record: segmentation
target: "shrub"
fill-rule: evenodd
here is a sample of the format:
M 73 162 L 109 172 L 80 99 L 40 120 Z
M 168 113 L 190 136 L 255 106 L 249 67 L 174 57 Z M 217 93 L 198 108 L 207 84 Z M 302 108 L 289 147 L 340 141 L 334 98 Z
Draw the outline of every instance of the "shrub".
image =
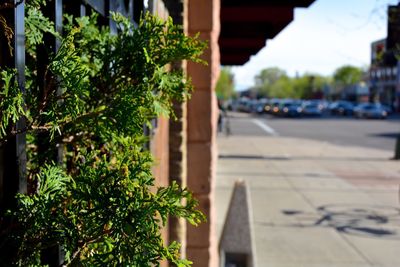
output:
M 204 220 L 203 214 L 196 209 L 197 202 L 187 189 L 183 189 L 174 183 L 167 187 L 155 188 L 151 167 L 153 163 L 151 155 L 144 147 L 147 138 L 144 134 L 144 126 L 150 127 L 152 118 L 171 115 L 171 100 L 186 100 L 192 88 L 190 82 L 181 71 L 169 71 L 168 64 L 186 59 L 201 63 L 199 57 L 206 45 L 198 39 L 185 36 L 181 28 L 173 24 L 171 20 L 163 21 L 149 14 L 144 15 L 137 28 L 120 14 L 112 13 L 112 19 L 118 24 L 118 34 L 111 34 L 109 28 L 96 26 L 97 16 L 77 18 L 70 16 L 65 17 L 64 36 L 57 34 L 51 21 L 43 15 L 38 4 L 31 4 L 28 8 L 26 20 L 26 45 L 28 54 L 26 73 L 26 94 L 22 94 L 17 87 L 15 70 L 5 69 L 1 70 L 0 99 L 0 142 L 3 143 L 16 134 L 23 132 L 27 134 L 29 194 L 17 194 L 17 208 L 6 215 L 12 224 L 1 233 L 2 246 L 16 246 L 18 252 L 16 258 L 10 259 L 10 255 L 1 255 L 2 263 L 21 266 L 43 266 L 42 256 L 47 249 L 58 245 L 63 248 L 65 255 L 64 266 L 157 266 L 161 260 L 166 259 L 178 266 L 189 266 L 191 261 L 180 259 L 178 243 L 165 245 L 159 233 L 169 216 L 184 217 L 194 226 Z M 51 49 L 43 41 L 47 36 L 60 39 L 61 45 L 57 52 L 49 54 L 49 60 L 41 71 L 38 66 L 38 49 Z M 62 164 L 55 164 L 54 151 L 56 147 L 63 147 Z M 26 128 L 18 130 L 11 126 L 22 117 L 26 122 Z

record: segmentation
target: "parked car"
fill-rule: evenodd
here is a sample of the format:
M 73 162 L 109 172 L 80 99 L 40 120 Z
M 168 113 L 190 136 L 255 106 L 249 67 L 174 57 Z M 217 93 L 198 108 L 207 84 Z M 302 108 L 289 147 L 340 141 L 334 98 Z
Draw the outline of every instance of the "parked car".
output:
M 353 114 L 354 104 L 348 101 L 340 100 L 341 101 L 336 101 L 330 104 L 328 107 L 329 110 L 332 115 L 351 115 Z
M 249 100 L 248 105 L 248 111 L 246 112 L 255 113 L 257 112 L 258 103 L 258 100 L 254 99 L 250 99 L 252 100 Z
M 321 101 L 315 100 L 311 100 L 313 101 L 305 101 L 302 105 L 302 112 L 304 116 L 321 116 L 323 112 L 324 107 Z
M 388 114 L 392 114 L 393 112 L 393 110 L 390 106 L 382 104 L 379 104 L 383 106 L 382 107 Z
M 243 98 L 239 100 L 237 106 L 237 111 L 242 112 L 250 112 L 251 110 L 251 100 L 247 98 Z
M 358 118 L 372 118 L 383 119 L 387 118 L 388 113 L 385 109 L 384 106 L 378 103 L 363 103 L 354 108 L 354 116 Z
M 366 102 L 362 103 L 357 104 L 359 105 L 354 106 L 353 111 L 354 118 L 355 117 L 359 117 L 360 114 L 364 108 L 365 107 L 371 104 L 372 103 Z
M 272 113 L 272 110 L 275 103 L 279 102 L 279 100 L 275 99 L 268 99 L 265 104 L 264 109 L 265 112 L 268 113 Z
M 290 117 L 300 117 L 302 114 L 303 109 L 300 101 L 289 100 L 282 102 L 279 106 L 279 116 Z
M 255 106 L 255 110 L 254 111 L 259 114 L 267 113 L 266 112 L 266 105 L 268 104 L 268 100 L 266 99 L 260 99 Z
M 270 108 L 269 113 L 273 114 L 274 115 L 279 115 L 280 106 L 283 101 L 278 99 L 279 100 L 274 100 L 270 102 Z

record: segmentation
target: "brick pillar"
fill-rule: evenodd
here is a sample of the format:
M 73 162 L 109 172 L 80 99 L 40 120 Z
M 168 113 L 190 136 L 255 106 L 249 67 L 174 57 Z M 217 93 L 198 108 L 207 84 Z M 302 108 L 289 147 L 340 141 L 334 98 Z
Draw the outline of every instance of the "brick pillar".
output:
M 187 170 L 186 166 L 187 162 L 187 149 L 186 142 L 187 138 L 186 131 L 186 114 L 187 112 L 185 104 L 174 102 L 173 107 L 177 120 L 171 120 L 169 134 L 170 134 L 169 151 L 170 155 L 169 168 L 169 175 L 170 182 L 174 181 L 181 185 L 182 188 L 187 187 Z M 171 217 L 169 220 L 169 241 L 177 241 L 182 244 L 180 253 L 182 258 L 186 258 L 186 220 L 179 218 Z
M 188 62 L 187 71 L 192 80 L 195 90 L 188 104 L 188 140 L 187 144 L 188 154 L 187 162 L 188 186 L 200 203 L 200 209 L 204 212 L 207 217 L 207 222 L 202 224 L 198 227 L 187 226 L 187 257 L 194 262 L 193 267 L 218 267 L 217 240 L 215 230 L 214 199 L 214 184 L 217 155 L 216 150 L 217 115 L 218 111 L 216 97 L 214 90 L 219 71 L 219 54 L 218 39 L 220 26 L 219 22 L 220 0 L 213 0 L 189 1 L 187 2 L 187 29 L 190 36 L 200 32 L 200 37 L 208 42 L 208 48 L 202 57 L 208 62 L 208 66 L 201 65 Z
M 187 123 L 186 118 L 187 111 L 186 104 L 175 101 L 173 103 L 173 109 L 176 119 L 170 119 L 169 137 L 170 135 L 169 143 L 169 152 L 170 156 L 169 161 L 169 183 L 176 182 L 182 187 L 187 187 L 187 173 L 186 168 L 187 162 L 186 157 L 187 159 Z M 180 252 L 182 258 L 186 258 L 186 222 L 183 218 L 169 217 L 169 242 L 176 241 L 182 245 Z M 175 24 L 183 25 L 184 16 L 183 15 L 184 9 L 183 0 L 163 0 Z M 170 67 L 174 70 L 182 71 L 186 65 L 182 62 L 176 62 Z

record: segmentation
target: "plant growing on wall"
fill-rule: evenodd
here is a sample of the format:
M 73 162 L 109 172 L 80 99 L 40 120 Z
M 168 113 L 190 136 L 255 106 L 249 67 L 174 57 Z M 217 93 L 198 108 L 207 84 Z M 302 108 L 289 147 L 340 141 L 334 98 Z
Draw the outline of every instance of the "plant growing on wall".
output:
M 159 233 L 168 216 L 183 217 L 196 226 L 205 218 L 196 208 L 197 203 L 188 190 L 180 188 L 177 184 L 156 188 L 151 170 L 153 163 L 151 154 L 144 149 L 144 143 L 148 141 L 143 132 L 144 125 L 150 126 L 150 121 L 157 116 L 171 114 L 171 103 L 173 99 L 186 100 L 192 88 L 189 81 L 182 72 L 168 71 L 168 65 L 174 61 L 187 60 L 201 62 L 199 57 L 206 45 L 196 37 L 192 38 L 184 35 L 182 29 L 170 20 L 162 21 L 147 13 L 136 27 L 127 19 L 116 13 L 110 14 L 118 27 L 118 33 L 113 35 L 107 27 L 99 28 L 96 16 L 77 18 L 66 16 L 63 37 L 55 32 L 53 23 L 41 13 L 40 1 L 32 1 L 27 10 L 26 24 L 27 69 L 26 94 L 21 93 L 17 85 L 15 71 L 2 68 L 0 74 L 0 143 L 4 144 L 11 137 L 21 132 L 27 133 L 29 194 L 17 195 L 17 209 L 6 214 L 13 223 L 1 233 L 0 254 L 6 246 L 15 246 L 18 252 L 15 258 L 3 254 L 0 259 L 3 264 L 22 266 L 43 266 L 43 253 L 49 248 L 59 245 L 63 248 L 65 256 L 64 266 L 157 266 L 163 258 L 179 266 L 190 266 L 190 261 L 179 259 L 179 243 L 165 245 Z M 49 35 L 62 41 L 57 52 L 51 53 L 49 60 L 42 71 L 38 69 L 38 49 L 48 48 L 43 43 L 43 37 Z M 57 164 L 53 155 L 55 147 L 64 147 L 62 162 Z M 12 126 L 21 118 L 26 119 L 26 127 L 18 130 Z M 44 138 L 48 150 L 40 150 Z

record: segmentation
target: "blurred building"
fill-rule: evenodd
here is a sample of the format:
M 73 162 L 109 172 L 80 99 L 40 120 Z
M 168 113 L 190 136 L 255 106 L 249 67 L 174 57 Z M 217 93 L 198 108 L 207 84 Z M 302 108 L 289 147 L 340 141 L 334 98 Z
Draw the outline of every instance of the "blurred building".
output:
M 364 81 L 363 81 L 347 86 L 343 87 L 337 95 L 335 99 L 340 99 L 358 103 L 364 102 L 368 102 L 369 100 L 369 89 L 367 85 Z
M 400 52 L 400 5 L 388 6 L 388 27 L 387 38 L 375 41 L 371 45 L 371 65 L 369 71 L 370 100 L 380 102 L 391 107 L 396 111 L 399 111 L 400 105 L 400 64 L 399 60 Z

